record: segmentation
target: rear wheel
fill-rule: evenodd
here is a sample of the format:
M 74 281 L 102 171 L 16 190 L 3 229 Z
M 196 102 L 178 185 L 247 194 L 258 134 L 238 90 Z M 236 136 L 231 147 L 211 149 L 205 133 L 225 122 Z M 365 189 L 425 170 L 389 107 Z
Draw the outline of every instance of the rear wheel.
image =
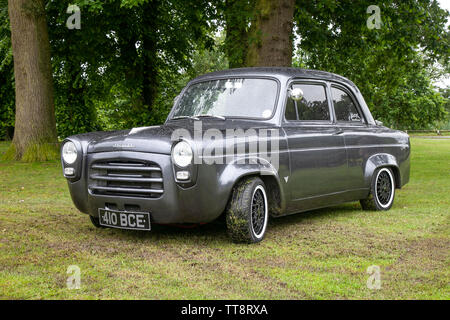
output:
M 268 220 L 268 201 L 265 186 L 262 180 L 257 177 L 253 177 L 242 180 L 238 183 L 233 190 L 232 196 L 228 204 L 226 212 L 226 220 L 228 232 L 234 242 L 256 243 L 262 240 L 265 234 Z
M 390 168 L 380 168 L 375 171 L 372 180 L 371 186 L 371 190 L 368 198 L 360 200 L 361 205 L 364 210 L 389 210 L 392 206 L 394 201 L 395 193 L 395 181 L 393 173 Z

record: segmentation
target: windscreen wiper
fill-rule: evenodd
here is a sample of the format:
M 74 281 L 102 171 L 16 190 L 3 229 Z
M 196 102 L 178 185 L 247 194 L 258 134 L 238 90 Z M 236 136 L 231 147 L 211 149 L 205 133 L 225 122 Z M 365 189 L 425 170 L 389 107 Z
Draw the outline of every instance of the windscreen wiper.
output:
M 227 119 L 223 116 L 215 115 L 205 114 L 200 115 L 196 116 L 199 118 L 204 117 L 210 117 L 217 118 L 222 120 L 226 120 Z
M 177 117 L 173 117 L 169 120 L 185 119 L 189 119 L 200 120 L 195 116 L 175 116 Z

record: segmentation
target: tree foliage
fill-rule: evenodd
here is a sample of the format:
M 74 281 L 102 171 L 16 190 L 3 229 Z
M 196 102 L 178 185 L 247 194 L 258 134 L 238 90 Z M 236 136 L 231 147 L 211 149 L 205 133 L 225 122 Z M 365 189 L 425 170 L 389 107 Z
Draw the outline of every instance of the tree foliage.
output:
M 221 25 L 225 30 L 226 37 L 223 46 L 225 52 L 228 60 L 230 69 L 244 66 L 246 61 L 249 44 L 249 34 L 251 23 L 254 18 L 254 8 L 257 0 L 225 0 L 223 1 L 218 1 L 217 6 L 221 23 Z
M 49 1 L 48 13 L 51 18 L 51 40 L 54 56 L 55 82 L 60 97 L 57 101 L 58 131 L 61 136 L 66 136 L 72 133 L 96 130 L 102 128 L 120 128 L 147 124 L 161 121 L 169 106 L 167 102 L 173 99 L 172 85 L 167 86 L 169 80 L 190 67 L 190 56 L 197 48 L 210 47 L 213 40 L 207 36 L 209 29 L 208 21 L 212 11 L 207 1 L 158 0 L 148 1 L 115 0 L 103 1 L 88 1 L 81 0 L 72 2 L 81 7 L 82 25 L 80 30 L 70 30 L 65 27 L 67 2 Z
M 15 101 L 14 90 L 14 77 L 12 53 L 7 5 L 7 0 L 0 0 L 0 21 L 5 21 L 0 24 L 0 140 L 5 139 L 12 139 L 14 124 Z
M 298 0 L 295 19 L 299 37 L 298 56 L 294 65 L 324 70 L 341 74 L 351 79 L 358 85 L 375 117 L 394 127 L 407 129 L 427 127 L 444 117 L 443 99 L 431 84 L 436 71 L 435 64 L 439 62 L 448 68 L 449 56 L 449 33 L 445 26 L 449 13 L 441 9 L 435 1 L 426 0 L 384 1 L 380 4 L 381 29 L 369 29 L 366 22 L 370 15 L 366 11 L 373 1 L 365 0 L 356 2 L 348 0 L 336 1 L 325 0 L 317 2 L 303 1 Z
M 57 129 L 60 138 L 77 133 L 98 130 L 114 130 L 163 122 L 176 96 L 187 81 L 200 74 L 225 68 L 247 66 L 252 52 L 260 50 L 264 39 L 277 39 L 275 23 L 272 27 L 264 19 L 267 15 L 262 8 L 270 7 L 271 0 L 74 0 L 70 1 L 46 0 L 46 11 L 51 48 Z M 437 91 L 431 83 L 449 71 L 449 31 L 445 24 L 450 14 L 439 7 L 435 0 L 384 0 L 377 3 L 380 9 L 381 23 L 380 29 L 368 29 L 367 20 L 372 13 L 367 13 L 367 8 L 375 3 L 369 0 L 354 1 L 350 0 L 296 0 L 293 18 L 297 39 L 293 66 L 331 71 L 348 77 L 358 85 L 375 117 L 393 127 L 405 129 L 441 126 L 446 120 L 445 106 L 448 101 L 448 90 Z M 15 101 L 13 64 L 7 6 L 7 0 L 0 0 L 0 139 L 11 137 L 14 126 Z M 66 25 L 68 4 L 77 5 L 81 10 L 81 29 L 68 29 Z M 264 28 L 260 26 L 261 21 L 267 23 Z

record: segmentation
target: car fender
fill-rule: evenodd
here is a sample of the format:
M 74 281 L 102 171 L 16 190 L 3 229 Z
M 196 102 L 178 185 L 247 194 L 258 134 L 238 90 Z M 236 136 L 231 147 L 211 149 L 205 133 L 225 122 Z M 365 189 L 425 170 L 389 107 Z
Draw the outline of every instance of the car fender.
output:
M 364 175 L 366 187 L 370 188 L 371 183 L 374 172 L 379 168 L 384 167 L 391 167 L 395 168 L 394 171 L 397 186 L 401 185 L 401 181 L 399 181 L 400 178 L 398 174 L 399 170 L 399 166 L 397 160 L 393 155 L 385 153 L 379 153 L 371 156 L 366 162 Z
M 227 199 L 231 196 L 231 193 L 236 183 L 246 176 L 258 176 L 265 182 L 268 193 L 268 196 L 271 203 L 270 208 L 271 214 L 275 216 L 281 214 L 284 210 L 286 206 L 286 196 L 279 177 L 278 170 L 266 159 L 261 157 L 245 156 L 236 159 L 225 165 L 223 169 L 219 174 L 219 185 L 222 187 Z

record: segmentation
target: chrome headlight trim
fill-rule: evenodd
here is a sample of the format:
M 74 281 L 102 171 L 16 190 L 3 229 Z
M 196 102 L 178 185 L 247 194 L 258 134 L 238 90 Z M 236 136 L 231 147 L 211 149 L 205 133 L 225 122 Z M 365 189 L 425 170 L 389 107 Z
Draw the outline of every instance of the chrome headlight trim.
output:
M 184 168 L 192 164 L 193 156 L 193 150 L 191 146 L 187 141 L 183 140 L 181 140 L 173 146 L 172 151 L 172 160 L 175 165 L 179 167 Z
M 68 141 L 64 143 L 61 154 L 63 160 L 65 164 L 71 165 L 75 163 L 78 158 L 78 151 L 75 144 L 72 141 Z

